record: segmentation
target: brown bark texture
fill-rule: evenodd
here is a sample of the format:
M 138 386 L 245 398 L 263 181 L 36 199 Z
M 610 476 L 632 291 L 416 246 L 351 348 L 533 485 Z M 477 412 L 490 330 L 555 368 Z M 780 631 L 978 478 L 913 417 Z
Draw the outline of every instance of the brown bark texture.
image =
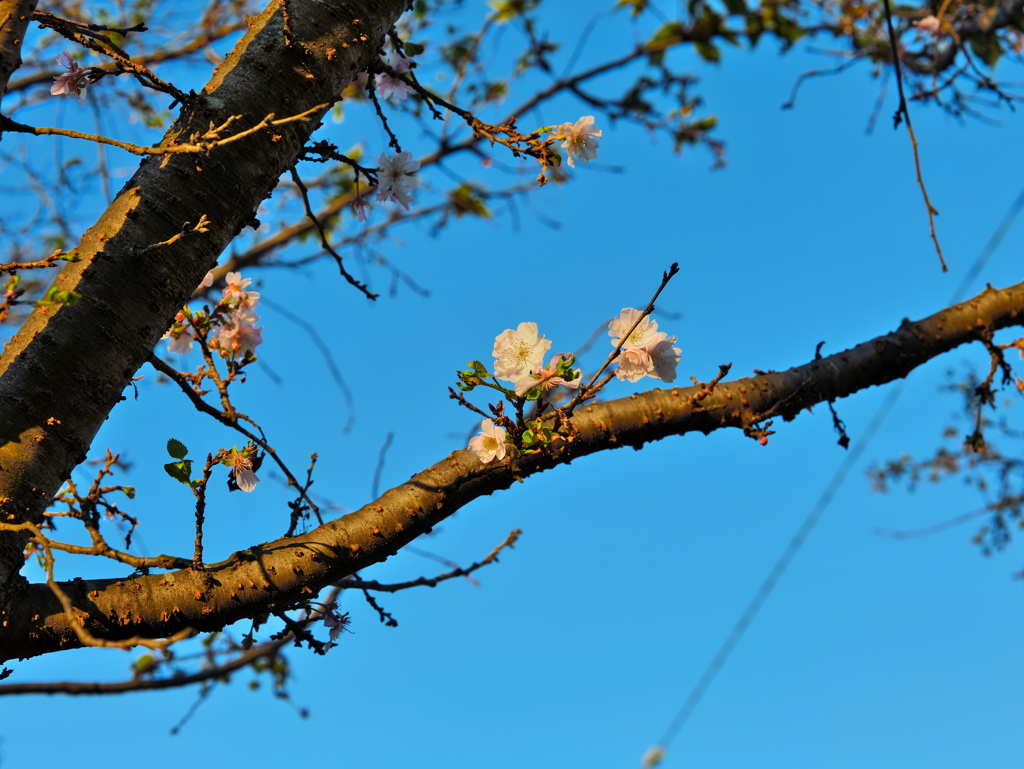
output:
M 0 103 L 7 90 L 10 77 L 22 65 L 21 50 L 25 34 L 37 5 L 37 0 L 0 0 Z
M 916 322 L 904 320 L 897 330 L 842 352 L 789 369 L 720 383 L 713 388 L 699 386 L 658 389 L 616 400 L 582 406 L 571 419 L 576 433 L 554 441 L 547 451 L 485 466 L 469 451 L 456 451 L 357 511 L 300 536 L 255 545 L 201 571 L 187 570 L 121 579 L 79 580 L 60 584 L 74 605 L 76 617 L 70 620 L 46 584 L 29 585 L 0 614 L 0 660 L 39 655 L 79 645 L 69 621 L 77 621 L 97 637 L 114 640 L 137 636 L 160 638 L 187 628 L 203 631 L 217 630 L 237 620 L 287 608 L 330 584 L 386 558 L 472 500 L 507 488 L 520 479 L 598 451 L 624 447 L 640 448 L 647 442 L 695 431 L 706 433 L 725 427 L 756 429 L 768 418 L 792 419 L 805 408 L 903 377 L 919 365 L 958 346 L 977 340 L 988 341 L 997 329 L 1024 325 L 1024 282 L 1001 290 L 989 288 L 970 300 Z

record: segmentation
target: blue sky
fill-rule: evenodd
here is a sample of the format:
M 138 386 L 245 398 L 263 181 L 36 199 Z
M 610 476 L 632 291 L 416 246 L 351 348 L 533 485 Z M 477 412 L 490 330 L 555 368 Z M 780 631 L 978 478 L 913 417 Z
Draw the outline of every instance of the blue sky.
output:
M 381 483 L 392 486 L 462 445 L 475 420 L 445 397 L 455 369 L 474 358 L 488 360 L 494 336 L 522 321 L 536 321 L 558 351 L 575 349 L 623 306 L 643 306 L 672 261 L 682 270 L 662 296 L 661 328 L 679 337 L 681 378 L 710 379 L 720 363 L 733 362 L 732 376 L 807 362 L 820 341 L 833 353 L 943 308 L 1021 189 L 1020 117 L 1003 110 L 1000 126 L 956 122 L 932 108 L 912 114 L 950 273 L 938 271 L 905 132 L 890 130 L 895 95 L 890 92 L 873 135 L 864 132 L 879 86 L 864 70 L 806 83 L 794 110 L 780 110 L 799 74 L 829 64 L 803 46 L 784 57 L 766 40 L 756 51 L 728 49 L 717 67 L 682 52 L 728 144 L 728 169 L 715 172 L 701 149 L 673 156 L 671 147 L 627 126 L 605 125 L 598 161 L 578 167 L 570 184 L 537 190 L 531 204 L 560 226 L 553 230 L 526 208 L 485 221 L 464 219 L 432 238 L 428 224 L 405 225 L 377 250 L 432 291 L 427 299 L 404 289 L 370 306 L 339 280 L 331 264 L 260 273 L 261 293 L 313 323 L 330 346 L 355 398 L 355 428 L 342 433 L 350 411 L 309 338 L 265 305 L 262 361 L 278 380 L 256 369 L 238 397 L 296 468 L 320 453 L 316 492 L 351 510 L 369 501 L 380 446 L 394 432 Z M 660 736 L 743 608 L 843 459 L 826 407 L 782 425 L 765 448 L 735 431 L 672 438 L 644 448 L 589 457 L 466 507 L 416 545 L 465 565 L 484 556 L 515 527 L 524 532 L 515 549 L 478 574 L 479 588 L 461 580 L 380 599 L 401 625 L 385 628 L 359 596 L 343 596 L 354 629 L 324 658 L 293 650 L 292 704 L 311 710 L 306 720 L 264 688 L 250 693 L 247 673 L 215 688 L 177 738 L 168 733 L 197 698 L 194 690 L 111 698 L 27 697 L 3 701 L 0 761 L 20 767 L 39 757 L 41 723 L 52 734 L 88 734 L 121 756 L 169 767 L 184 750 L 211 763 L 240 764 L 240 745 L 259 750 L 259 766 L 306 759 L 362 767 L 633 767 Z M 875 461 L 934 451 L 960 403 L 938 391 L 947 370 L 986 366 L 981 348 L 957 351 L 913 373 L 897 406 L 727 665 L 667 754 L 664 767 L 1008 767 L 1020 765 L 1022 595 L 1019 548 L 986 560 L 970 542 L 974 524 L 910 541 L 878 536 L 877 528 L 913 529 L 975 509 L 987 500 L 957 481 L 882 494 L 872 492 L 864 471 Z M 96 456 L 108 446 L 131 460 L 141 538 L 152 552 L 192 552 L 191 495 L 161 473 L 166 439 L 176 437 L 198 453 L 237 441 L 189 411 L 186 403 L 146 369 L 139 396 L 119 406 L 92 446 Z M 256 493 L 214 496 L 206 543 L 212 559 L 281 534 L 286 525 L 285 490 L 267 470 Z M 15 679 L 125 679 L 134 653 L 87 649 L 18 664 Z M 1019 282 L 1024 227 L 1016 226 L 970 291 Z M 580 65 L 632 45 L 623 15 L 600 21 Z M 856 443 L 887 392 L 875 387 L 836 405 Z M 363 576 L 390 582 L 435 573 L 439 564 L 402 552 Z M 363 140 L 372 159 L 385 147 L 379 128 L 350 118 L 326 129 L 342 148 Z M 523 124 L 572 121 L 592 110 L 566 97 Z M 584 24 L 565 6 L 549 16 L 555 34 L 577 34 Z M 81 767 L 110 765 L 107 750 L 80 746 L 73 760 Z M 459 167 L 485 184 L 502 183 L 475 165 Z M 68 100 L 57 118 L 69 126 L 79 106 Z M 609 94 L 629 81 L 615 74 L 601 82 Z M 50 124 L 42 107 L 19 118 Z M 409 148 L 428 147 L 409 126 Z M 620 383 L 610 396 L 642 388 Z M 997 74 L 1017 78 L 1008 61 Z

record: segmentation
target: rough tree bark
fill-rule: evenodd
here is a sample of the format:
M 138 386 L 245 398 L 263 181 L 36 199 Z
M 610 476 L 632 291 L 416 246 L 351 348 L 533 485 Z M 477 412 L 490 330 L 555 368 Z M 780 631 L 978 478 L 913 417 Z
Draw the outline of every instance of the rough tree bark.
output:
M 6 92 L 10 77 L 22 65 L 21 50 L 24 36 L 37 5 L 37 0 L 0 0 L 0 101 Z
M 725 427 L 751 428 L 769 418 L 792 419 L 806 407 L 901 378 L 923 363 L 964 343 L 989 339 L 995 330 L 1024 323 L 1024 282 L 1002 290 L 989 288 L 976 297 L 917 322 L 905 320 L 896 331 L 842 352 L 792 369 L 707 386 L 661 389 L 580 408 L 572 420 L 578 434 L 567 440 L 556 440 L 548 453 L 525 455 L 506 463 L 484 466 L 468 451 L 457 451 L 357 511 L 300 536 L 254 546 L 200 572 L 190 570 L 120 579 L 78 580 L 60 585 L 75 606 L 76 620 L 97 637 L 114 640 L 137 636 L 160 638 L 186 628 L 213 631 L 239 619 L 287 607 L 335 581 L 382 560 L 472 500 L 509 487 L 517 480 L 597 451 L 628 446 L 635 448 L 670 435 L 696 431 L 706 433 Z M 47 585 L 30 585 L 0 613 L 0 660 L 38 655 L 80 645 L 65 614 Z

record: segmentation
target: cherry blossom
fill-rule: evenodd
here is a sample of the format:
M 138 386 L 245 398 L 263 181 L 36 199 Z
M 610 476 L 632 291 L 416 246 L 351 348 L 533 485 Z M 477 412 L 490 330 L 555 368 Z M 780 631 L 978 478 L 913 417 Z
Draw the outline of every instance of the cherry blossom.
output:
M 187 354 L 191 351 L 193 343 L 193 337 L 190 329 L 186 326 L 179 326 L 176 324 L 162 338 L 170 340 L 167 348 L 168 352 L 182 355 Z
M 396 102 L 401 102 L 407 99 L 415 90 L 402 79 L 394 77 L 387 73 L 380 73 L 375 76 L 375 89 L 380 98 L 389 99 Z M 404 73 L 411 70 L 411 61 L 394 50 L 388 57 L 387 64 L 395 73 Z
M 616 375 L 619 380 L 624 381 L 634 382 L 650 374 L 654 369 L 653 361 L 645 349 L 640 347 L 626 347 L 621 350 L 616 360 L 618 364 Z
M 531 373 L 541 368 L 544 356 L 550 348 L 551 342 L 542 335 L 538 337 L 536 323 L 526 322 L 519 324 L 517 330 L 507 329 L 496 337 L 492 354 L 497 360 L 494 369 L 495 376 L 500 379 L 517 383 Z
M 251 279 L 241 277 L 241 272 L 228 272 L 225 278 L 226 284 L 222 297 L 222 302 L 237 302 L 237 308 L 250 309 L 259 304 L 259 292 L 244 290 L 252 283 Z
M 256 484 L 259 480 L 252 468 L 252 461 L 248 454 L 248 450 L 239 451 L 233 447 L 225 462 L 230 467 L 238 488 L 245 492 L 252 492 L 255 488 Z
M 560 146 L 567 150 L 567 160 L 570 167 L 575 167 L 574 156 L 585 162 L 596 158 L 599 143 L 596 139 L 602 137 L 602 131 L 593 128 L 594 116 L 583 116 L 575 124 L 567 123 L 556 126 L 554 133 L 557 138 L 565 140 Z
M 468 450 L 478 457 L 482 463 L 489 463 L 495 459 L 500 460 L 504 459 L 507 453 L 506 443 L 505 445 L 506 430 L 496 425 L 489 419 L 484 419 L 481 423 L 481 434 L 474 437 L 469 441 Z
M 547 367 L 541 366 L 531 373 L 517 381 L 515 387 L 516 394 L 522 396 L 535 387 L 540 387 L 544 396 L 560 385 L 572 389 L 577 389 L 581 381 L 581 373 L 579 369 L 573 370 L 575 378 L 571 380 L 567 380 L 558 375 L 558 365 L 564 360 L 569 359 L 571 355 L 560 353 L 553 356 Z
M 57 57 L 57 63 L 70 71 L 54 78 L 56 82 L 51 87 L 51 95 L 59 95 L 63 94 L 68 96 L 75 95 L 83 107 L 84 103 L 82 92 L 86 86 L 86 79 L 89 71 L 81 69 L 75 61 L 71 59 L 70 55 L 66 50 Z
M 369 205 L 361 198 L 357 198 L 351 205 L 354 213 L 359 222 L 367 222 Z
M 673 346 L 677 342 L 677 337 L 667 335 L 659 331 L 660 339 L 652 346 L 647 347 L 647 352 L 653 365 L 653 370 L 647 375 L 671 384 L 676 378 L 676 369 L 681 356 L 681 349 Z
M 623 308 L 619 316 L 609 323 L 609 334 L 612 338 L 612 345 L 618 347 L 621 343 L 621 350 L 616 360 L 617 366 L 616 375 L 619 380 L 634 382 L 645 376 L 649 376 L 670 383 L 676 379 L 676 368 L 681 356 L 681 350 L 673 346 L 678 339 L 658 330 L 657 322 L 645 317 L 636 323 L 642 312 L 633 308 Z M 636 328 L 629 332 L 634 323 Z
M 254 324 L 259 320 L 257 315 L 247 310 L 234 310 L 222 322 L 215 339 L 211 341 L 211 345 L 219 348 L 223 357 L 235 358 L 247 350 L 254 352 L 257 346 L 262 344 L 262 327 L 256 328 Z
M 324 652 L 328 651 L 335 645 L 337 640 L 343 632 L 349 630 L 348 626 L 351 621 L 348 613 L 340 614 L 337 610 L 337 605 L 333 603 L 325 607 L 322 615 L 324 626 L 329 629 L 329 641 L 324 647 Z
M 242 277 L 240 272 L 229 272 L 226 276 L 226 284 L 220 304 L 228 310 L 220 319 L 220 326 L 214 339 L 210 341 L 211 346 L 220 349 L 222 357 L 234 359 L 249 350 L 254 352 L 257 346 L 262 343 L 262 327 L 255 327 L 260 318 L 254 310 L 259 303 L 260 293 L 246 290 L 252 280 Z
M 939 19 L 932 14 L 917 22 L 916 29 L 921 32 L 933 34 L 933 35 L 938 34 L 941 26 L 941 23 Z
M 623 343 L 623 347 L 646 347 L 652 343 L 657 332 L 658 324 L 648 316 L 642 319 L 633 331 L 629 333 L 642 312 L 634 308 L 623 308 L 618 316 L 608 324 L 609 334 L 612 338 L 612 346 L 618 346 L 628 332 L 629 336 Z
M 417 185 L 417 180 L 411 175 L 420 169 L 420 164 L 408 150 L 396 153 L 390 160 L 383 152 L 380 156 L 376 199 L 384 201 L 390 200 L 398 203 L 408 210 L 410 202 L 415 200 L 408 192 Z

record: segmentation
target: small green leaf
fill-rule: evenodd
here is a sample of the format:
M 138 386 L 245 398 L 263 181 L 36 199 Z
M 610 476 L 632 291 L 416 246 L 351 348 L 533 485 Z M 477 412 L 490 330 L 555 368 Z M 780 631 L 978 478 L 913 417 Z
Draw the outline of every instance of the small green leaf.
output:
M 973 52 L 990 68 L 994 67 L 1001 55 L 1002 51 L 999 39 L 994 34 L 986 34 L 984 35 L 979 35 L 969 38 L 969 44 Z
M 422 54 L 425 50 L 425 46 L 423 45 L 411 42 L 404 42 L 403 45 L 404 52 L 409 56 L 414 56 Z
M 661 50 L 682 41 L 684 36 L 683 26 L 678 22 L 669 22 L 662 26 L 654 36 L 647 42 L 647 48 L 654 51 Z
M 720 61 L 721 57 L 721 53 L 717 47 L 710 43 L 702 41 L 698 41 L 693 44 L 699 56 L 705 61 L 715 63 Z
M 191 487 L 191 480 L 190 480 L 192 460 L 183 460 L 178 462 L 165 464 L 164 469 L 172 478 L 182 483 Z
M 37 306 L 61 305 L 66 304 L 70 306 L 76 304 L 81 297 L 78 293 L 68 290 L 62 290 L 52 286 L 46 293 L 42 299 L 31 303 Z
M 182 460 L 186 458 L 188 451 L 184 444 L 174 438 L 168 440 L 166 448 L 170 456 L 176 459 Z
M 648 0 L 619 0 L 616 4 L 616 8 L 626 7 L 630 9 L 631 16 L 635 18 L 643 12 L 648 4 Z

